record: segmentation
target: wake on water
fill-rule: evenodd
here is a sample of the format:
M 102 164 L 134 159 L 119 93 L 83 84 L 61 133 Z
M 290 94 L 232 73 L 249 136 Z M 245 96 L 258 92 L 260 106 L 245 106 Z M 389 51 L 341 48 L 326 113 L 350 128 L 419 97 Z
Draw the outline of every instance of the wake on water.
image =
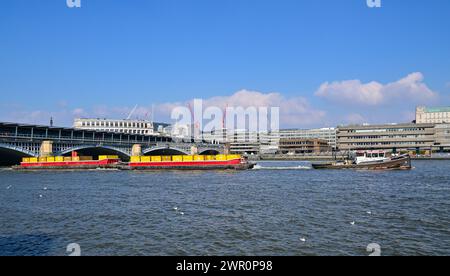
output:
M 257 165 L 252 169 L 257 170 L 308 170 L 313 168 L 309 166 L 302 166 L 302 165 L 294 167 L 290 166 L 292 167 L 266 167 L 259 165 Z

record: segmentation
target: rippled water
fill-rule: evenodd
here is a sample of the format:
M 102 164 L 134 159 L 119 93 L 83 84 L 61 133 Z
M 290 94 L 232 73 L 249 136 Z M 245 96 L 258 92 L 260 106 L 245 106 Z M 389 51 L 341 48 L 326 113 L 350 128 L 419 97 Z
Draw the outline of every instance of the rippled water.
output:
M 368 171 L 318 171 L 305 168 L 305 162 L 263 162 L 257 170 L 238 172 L 131 172 L 109 171 L 77 172 L 15 172 L 7 170 L 0 170 L 0 255 L 66 255 L 66 246 L 70 243 L 79 243 L 83 255 L 367 255 L 366 248 L 371 242 L 380 244 L 383 255 L 450 255 L 450 161 L 423 161 L 414 163 L 415 169 L 411 171 L 372 172 Z

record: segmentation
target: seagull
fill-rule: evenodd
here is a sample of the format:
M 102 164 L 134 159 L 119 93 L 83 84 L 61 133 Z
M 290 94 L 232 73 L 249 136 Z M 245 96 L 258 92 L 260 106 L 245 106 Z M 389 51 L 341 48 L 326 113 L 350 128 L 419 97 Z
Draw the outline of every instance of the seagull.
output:
M 44 197 L 42 196 L 44 195 L 39 195 L 40 198 Z
M 180 212 L 181 215 L 184 215 L 184 212 Z
M 372 212 L 370 211 L 367 212 L 368 215 L 372 215 Z
M 355 225 L 355 222 L 353 221 L 349 224 L 354 225 Z
M 45 192 L 48 188 L 46 187 L 44 187 Z
M 300 241 L 304 243 L 305 241 L 306 243 L 306 238 L 300 238 Z
M 12 188 L 11 184 L 10 187 L 9 185 L 6 189 L 8 190 Z
M 178 207 L 174 207 L 173 210 L 178 211 Z

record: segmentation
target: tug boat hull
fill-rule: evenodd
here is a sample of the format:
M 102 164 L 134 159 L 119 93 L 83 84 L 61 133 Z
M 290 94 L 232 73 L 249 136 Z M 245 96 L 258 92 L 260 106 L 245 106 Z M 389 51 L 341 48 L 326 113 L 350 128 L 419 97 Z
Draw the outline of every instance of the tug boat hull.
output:
M 348 169 L 371 170 L 408 170 L 412 169 L 411 163 L 411 159 L 409 155 L 402 155 L 404 156 L 395 157 L 385 161 L 375 162 L 370 162 L 358 164 L 351 164 L 329 163 L 320 163 L 312 164 L 313 169 L 335 169 L 333 170 L 342 169 Z

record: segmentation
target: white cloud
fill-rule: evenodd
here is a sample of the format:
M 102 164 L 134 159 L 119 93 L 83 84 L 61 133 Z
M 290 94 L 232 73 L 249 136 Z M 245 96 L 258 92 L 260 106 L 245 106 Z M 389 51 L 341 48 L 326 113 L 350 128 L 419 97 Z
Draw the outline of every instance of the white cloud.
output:
M 241 107 L 246 108 L 250 106 L 257 107 L 280 107 L 280 122 L 281 126 L 288 127 L 294 126 L 298 127 L 303 125 L 308 126 L 321 123 L 326 116 L 326 112 L 313 108 L 305 98 L 299 97 L 287 98 L 279 93 L 264 93 L 256 91 L 245 90 L 241 90 L 229 96 L 220 96 L 203 99 L 204 108 L 214 106 L 221 108 L 223 110 L 227 107 Z M 185 107 L 193 103 L 193 99 L 185 102 L 169 102 L 155 105 L 154 110 L 156 118 L 169 122 L 171 112 L 174 108 L 182 106 Z M 149 118 L 152 108 L 151 107 L 139 107 L 132 117 Z M 121 114 L 127 114 L 132 108 L 126 108 L 121 111 Z M 111 114 L 118 114 L 111 109 Z M 116 108 L 116 111 L 120 109 Z
M 344 119 L 346 124 L 361 124 L 369 122 L 367 121 L 369 120 L 362 115 L 357 113 L 351 113 L 351 114 L 346 115 Z
M 367 83 L 363 83 L 359 80 L 336 81 L 331 83 L 327 82 L 323 83 L 316 92 L 315 95 L 329 100 L 335 102 L 360 105 L 369 105 L 373 106 L 387 104 L 391 103 L 398 100 L 419 103 L 426 103 L 436 99 L 438 94 L 430 89 L 424 82 L 424 77 L 422 73 L 416 72 L 409 75 L 395 82 L 384 84 L 374 81 Z
M 326 112 L 315 108 L 311 106 L 307 99 L 300 97 L 294 97 L 288 98 L 279 93 L 264 93 L 256 91 L 245 90 L 241 90 L 229 96 L 221 96 L 203 99 L 204 107 L 216 106 L 222 109 L 226 107 L 242 107 L 246 108 L 250 106 L 257 107 L 280 107 L 280 127 L 307 127 L 311 126 L 322 125 L 326 117 Z M 25 123 L 36 124 L 48 124 L 52 116 L 56 126 L 72 126 L 74 118 L 110 118 L 121 119 L 126 118 L 133 108 L 132 106 L 117 106 L 99 105 L 89 108 L 80 108 L 82 107 L 71 108 L 69 103 L 65 103 L 65 108 L 61 108 L 61 103 L 56 103 L 54 111 L 30 110 L 25 107 L 17 108 L 8 112 L 3 116 L 3 120 Z M 193 100 L 183 102 L 171 102 L 156 104 L 153 106 L 138 106 L 131 118 L 148 119 L 152 119 L 152 110 L 154 110 L 153 118 L 157 121 L 171 122 L 170 117 L 172 110 L 176 107 L 182 106 L 187 107 Z
M 227 105 L 231 107 L 238 107 L 240 106 L 245 108 L 250 106 L 259 107 L 280 107 L 280 123 L 282 127 L 307 126 L 317 124 L 323 121 L 326 115 L 326 112 L 314 108 L 309 104 L 308 100 L 302 97 L 285 98 L 281 93 L 264 93 L 256 91 L 245 90 L 241 90 L 230 96 L 213 97 L 209 99 L 205 99 L 204 102 L 205 106 L 217 106 L 223 108 Z

